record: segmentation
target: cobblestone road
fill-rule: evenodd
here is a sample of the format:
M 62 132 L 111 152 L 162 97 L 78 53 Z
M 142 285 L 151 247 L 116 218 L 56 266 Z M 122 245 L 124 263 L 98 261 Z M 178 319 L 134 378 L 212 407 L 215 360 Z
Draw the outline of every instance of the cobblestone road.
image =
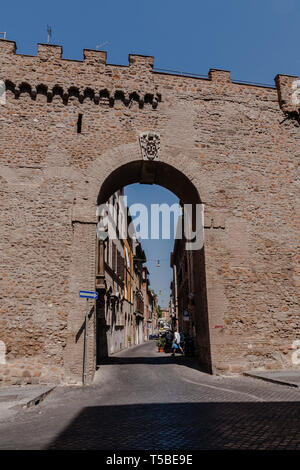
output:
M 202 374 L 182 357 L 172 358 L 156 351 L 155 344 L 150 342 L 116 355 L 97 372 L 94 385 L 87 387 L 59 387 L 41 404 L 31 409 L 24 410 L 8 421 L 0 423 L 0 449 L 92 449 L 115 450 L 169 450 L 232 449 L 300 449 L 300 390 L 244 377 L 219 377 Z

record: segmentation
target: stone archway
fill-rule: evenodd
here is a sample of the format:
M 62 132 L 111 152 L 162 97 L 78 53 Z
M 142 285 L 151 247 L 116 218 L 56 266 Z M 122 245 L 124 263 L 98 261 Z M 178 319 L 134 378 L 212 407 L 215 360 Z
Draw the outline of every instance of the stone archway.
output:
M 176 168 L 167 163 L 160 161 L 152 161 L 134 160 L 119 167 L 110 174 L 105 180 L 101 186 L 98 196 L 98 204 L 105 203 L 113 193 L 124 186 L 135 183 L 160 185 L 174 193 L 183 204 L 195 205 L 201 203 L 200 195 L 196 187 L 187 176 Z M 197 345 L 199 352 L 199 362 L 206 371 L 211 372 L 212 370 L 207 300 L 205 257 L 205 250 L 203 246 L 200 250 L 193 251 L 193 271 L 195 274 L 195 324 L 197 340 Z
M 88 169 L 86 175 L 86 186 L 80 185 L 77 198 L 73 208 L 72 220 L 74 233 L 73 242 L 73 249 L 74 257 L 71 270 L 72 286 L 77 292 L 84 285 L 86 289 L 95 289 L 96 239 L 96 209 L 98 204 L 105 201 L 117 190 L 129 184 L 135 183 L 158 184 L 173 192 L 184 203 L 195 204 L 201 202 L 200 195 L 201 191 L 197 182 L 197 174 L 196 167 L 190 159 L 174 148 L 169 152 L 161 150 L 159 161 L 144 161 L 141 157 L 140 144 L 136 143 L 124 145 L 111 150 L 100 156 Z M 198 273 L 195 288 L 195 309 L 198 313 L 196 328 L 199 340 L 199 347 L 201 363 L 208 372 L 212 371 L 207 299 L 205 256 L 203 247 L 194 257 L 194 270 Z M 79 376 L 81 367 L 80 354 L 82 338 L 72 341 L 74 333 L 74 318 L 78 318 L 77 325 L 83 320 L 80 302 L 76 302 L 69 325 L 69 339 L 66 350 L 65 359 L 65 367 L 68 375 Z M 90 312 L 88 355 L 88 375 L 91 379 L 96 367 L 95 361 L 96 351 L 96 334 L 95 305 Z

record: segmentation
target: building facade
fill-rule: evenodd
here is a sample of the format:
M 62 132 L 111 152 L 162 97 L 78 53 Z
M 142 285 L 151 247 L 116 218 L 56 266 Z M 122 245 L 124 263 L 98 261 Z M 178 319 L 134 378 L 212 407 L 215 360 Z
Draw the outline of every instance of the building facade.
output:
M 99 323 L 97 329 L 98 335 L 97 346 L 99 353 L 99 363 L 104 358 L 123 349 L 135 344 L 140 344 L 146 339 L 144 334 L 145 300 L 143 288 L 144 282 L 148 283 L 148 279 L 144 280 L 143 276 L 146 269 L 141 265 L 146 259 L 140 244 L 135 238 L 134 233 L 129 236 L 128 229 L 132 221 L 130 214 L 123 202 L 124 190 L 122 189 L 113 194 L 107 202 L 110 211 L 107 226 L 103 226 L 108 236 L 103 240 L 98 238 L 96 287 L 99 293 L 97 316 Z M 108 227 L 108 222 L 112 222 L 111 231 Z M 140 259 L 136 256 L 143 256 L 144 260 Z
M 195 330 L 196 321 L 195 314 L 196 316 L 194 299 L 195 295 L 194 288 L 194 273 L 192 268 L 193 264 L 193 251 L 186 250 L 186 241 L 184 237 L 183 238 L 175 240 L 173 252 L 171 254 L 171 262 L 170 264 L 173 269 L 173 280 L 171 284 L 171 297 L 169 310 L 171 315 L 171 320 L 173 327 L 177 329 L 184 334 L 193 338 L 196 345 L 196 328 Z
M 144 270 L 143 263 L 146 262 L 146 257 L 144 252 L 142 249 L 141 244 L 137 241 L 135 249 L 134 268 L 135 290 L 134 318 L 134 344 L 140 344 L 144 342 L 145 338 L 144 330 L 145 320 L 145 300 L 143 288 L 143 274 Z
M 99 299 L 97 303 L 97 320 L 98 324 L 97 329 L 98 336 L 97 341 L 97 361 L 100 362 L 109 355 L 124 349 L 127 345 L 125 333 L 128 327 L 127 323 L 130 315 L 131 297 L 127 295 L 126 285 L 127 279 L 126 275 L 127 271 L 127 267 L 124 261 L 125 259 L 126 248 L 124 240 L 119 237 L 117 232 L 114 237 L 110 237 L 107 228 L 107 236 L 104 240 L 97 238 L 96 288 L 99 293 Z M 124 195 L 121 189 L 112 195 L 107 202 L 110 208 L 110 215 L 112 219 L 112 227 L 118 228 L 126 216 L 125 209 L 121 202 L 120 196 Z

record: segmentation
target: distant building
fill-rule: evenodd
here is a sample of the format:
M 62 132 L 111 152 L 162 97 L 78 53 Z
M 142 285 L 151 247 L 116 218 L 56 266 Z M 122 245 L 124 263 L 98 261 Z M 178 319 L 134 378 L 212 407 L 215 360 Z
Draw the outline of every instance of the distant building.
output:
M 144 300 L 144 339 L 146 342 L 149 338 L 149 332 L 151 320 L 149 320 L 149 283 L 150 285 L 149 276 L 149 272 L 146 266 L 143 266 L 142 273 L 142 288 Z
M 144 265 L 146 258 L 139 241 L 130 236 L 123 238 L 119 237 L 119 230 L 123 230 L 123 225 L 127 217 L 127 228 L 131 222 L 131 217 L 123 203 L 122 198 L 124 192 L 120 189 L 109 198 L 108 203 L 112 209 L 112 217 L 115 224 L 117 236 L 112 239 L 108 236 L 102 240 L 97 238 L 98 248 L 98 256 L 96 270 L 96 287 L 99 293 L 97 312 L 97 358 L 98 362 L 109 355 L 135 344 L 140 344 L 148 339 L 153 329 L 152 322 L 155 299 L 155 294 L 149 290 L 149 272 Z
M 100 360 L 106 357 L 110 354 L 121 350 L 126 347 L 125 334 L 125 326 L 128 326 L 128 319 L 130 319 L 132 314 L 132 304 L 130 294 L 125 296 L 124 283 L 125 268 L 124 263 L 125 252 L 124 245 L 124 241 L 118 237 L 111 239 L 108 236 L 105 240 L 97 239 L 98 247 L 98 256 L 96 270 L 96 287 L 99 292 L 97 323 L 98 321 L 97 355 L 97 359 Z M 112 216 L 116 226 L 119 220 L 120 227 L 126 218 L 126 209 L 122 204 L 120 198 L 123 194 L 123 189 L 112 195 L 108 201 L 113 209 Z
M 169 324 L 171 320 L 171 315 L 170 310 L 167 306 L 166 308 L 162 308 L 161 310 L 162 314 L 161 319 L 164 319 L 166 323 L 168 323 Z
M 149 328 L 149 334 L 155 334 L 157 331 L 157 297 L 155 293 L 149 287 L 148 290 L 148 308 L 149 318 L 148 322 Z
M 125 316 L 125 320 L 124 343 L 126 348 L 132 344 L 133 327 L 134 295 L 134 252 L 135 248 L 133 239 L 129 237 L 124 240 L 124 298 L 128 305 L 130 305 L 130 309 L 127 309 Z
M 194 292 L 194 273 L 192 268 L 193 258 L 193 251 L 187 251 L 185 248 L 186 241 L 184 237 L 180 238 L 176 238 L 170 260 L 170 264 L 173 269 L 173 280 L 171 284 L 171 297 L 169 310 L 172 316 L 174 327 L 178 327 L 179 331 L 194 337 L 196 336 L 195 329 L 195 315 Z M 177 224 L 182 223 L 182 218 L 180 217 Z
M 134 305 L 133 328 L 133 344 L 141 344 L 144 340 L 144 306 L 143 281 L 143 263 L 147 260 L 141 246 L 140 242 L 136 242 L 135 250 L 134 265 Z

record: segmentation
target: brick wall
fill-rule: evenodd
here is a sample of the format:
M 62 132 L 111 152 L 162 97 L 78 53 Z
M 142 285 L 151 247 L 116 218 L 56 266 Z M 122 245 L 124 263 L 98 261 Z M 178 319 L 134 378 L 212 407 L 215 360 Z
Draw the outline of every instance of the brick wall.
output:
M 0 173 L 0 237 L 1 257 L 0 280 L 0 339 L 5 341 L 7 349 L 7 365 L 0 365 L 2 383 L 8 383 L 13 365 L 25 363 L 30 376 L 34 376 L 37 364 L 49 373 L 49 381 L 56 374 L 57 380 L 80 381 L 82 370 L 83 335 L 80 331 L 85 315 L 85 306 L 78 296 L 79 288 L 95 288 L 95 230 L 97 197 L 102 186 L 115 191 L 119 182 L 123 185 L 141 180 L 141 154 L 138 142 L 139 132 L 158 131 L 161 140 L 160 163 L 153 172 L 153 181 L 174 191 L 179 197 L 187 200 L 195 190 L 204 204 L 206 216 L 205 249 L 194 262 L 199 274 L 197 286 L 199 349 L 213 370 L 234 371 L 253 368 L 291 368 L 292 342 L 299 337 L 299 297 L 298 244 L 299 190 L 297 178 L 300 136 L 297 104 L 293 103 L 291 87 L 296 78 L 278 74 L 275 88 L 233 83 L 227 71 L 211 70 L 207 79 L 166 74 L 153 71 L 153 58 L 129 55 L 129 66 L 107 65 L 105 52 L 84 50 L 84 61 L 64 60 L 60 46 L 38 45 L 38 56 L 17 55 L 15 42 L 0 40 L 0 78 L 6 82 L 6 105 L 1 105 L 0 126 L 1 150 Z M 95 317 L 91 303 L 88 360 L 90 380 L 95 367 Z M 81 133 L 77 126 L 79 113 L 82 117 Z

